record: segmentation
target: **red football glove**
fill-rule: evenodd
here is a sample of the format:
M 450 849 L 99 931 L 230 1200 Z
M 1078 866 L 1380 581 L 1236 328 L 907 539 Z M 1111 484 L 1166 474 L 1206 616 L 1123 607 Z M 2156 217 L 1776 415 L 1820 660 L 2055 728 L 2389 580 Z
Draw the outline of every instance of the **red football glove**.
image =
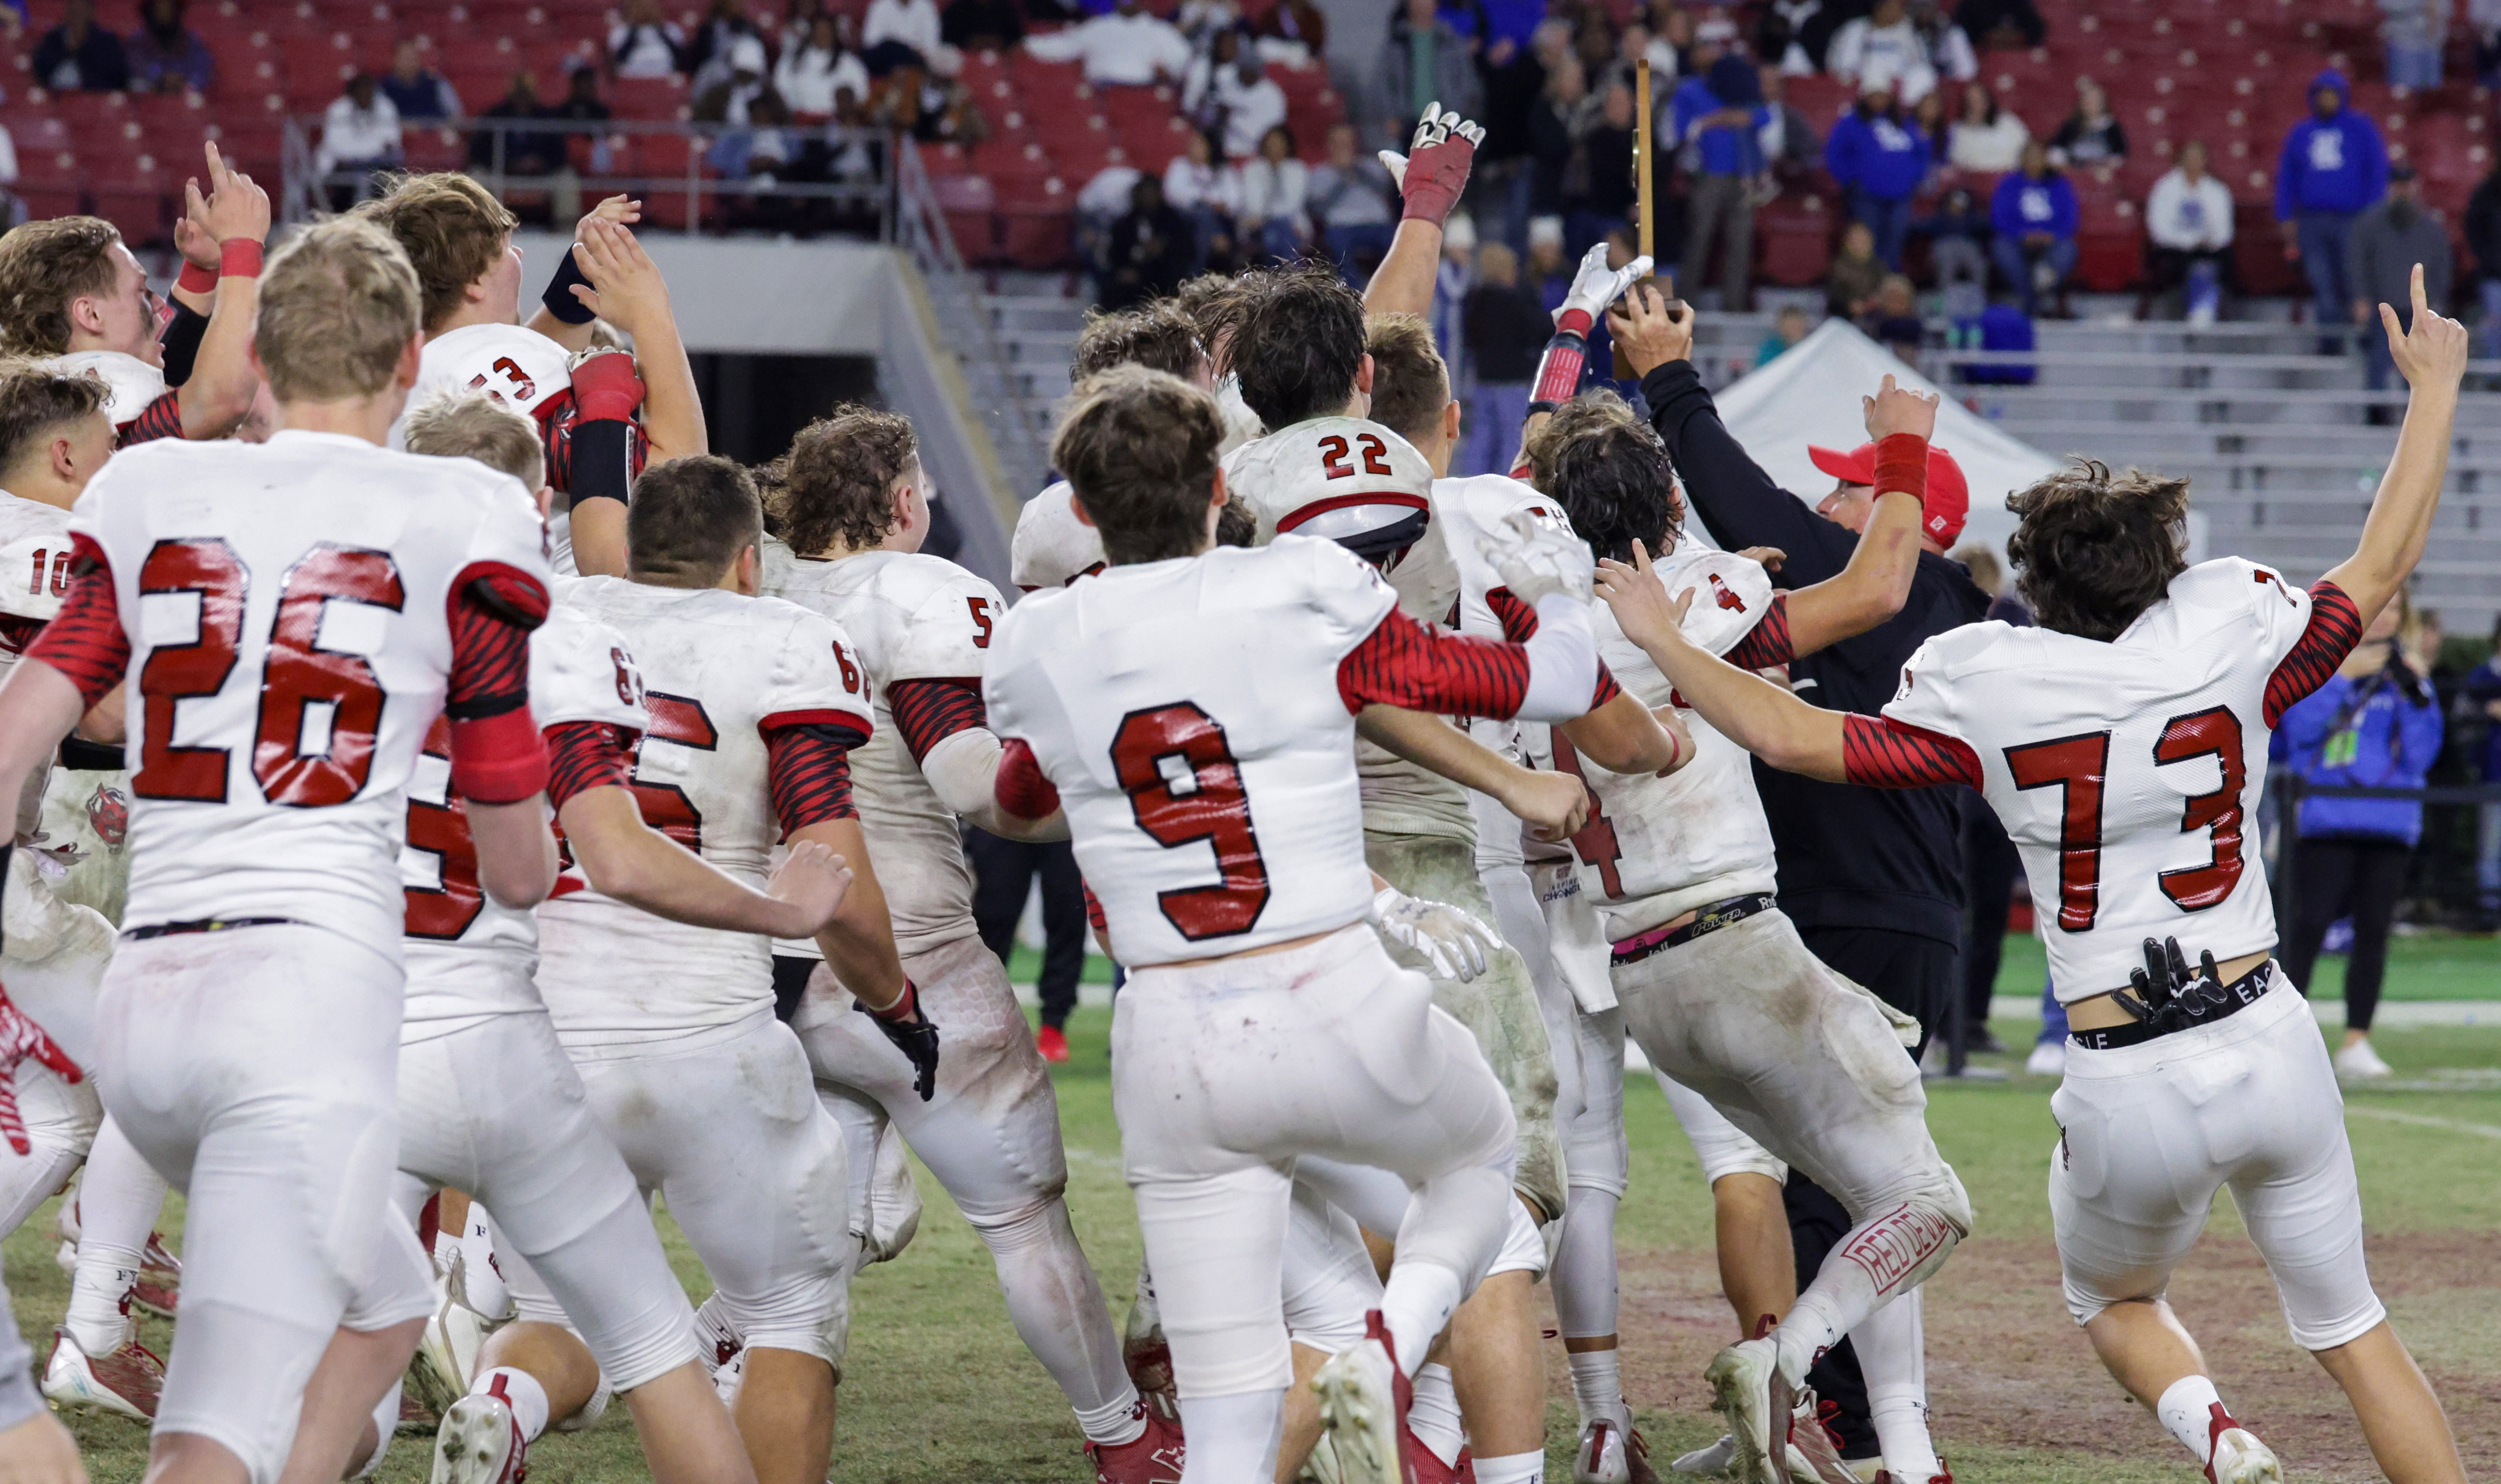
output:
M 632 355 L 621 349 L 602 346 L 584 351 L 572 364 L 571 382 L 580 421 L 630 421 L 647 392 Z
M 1385 150 L 1379 155 L 1400 188 L 1403 199 L 1402 219 L 1423 219 L 1439 227 L 1453 208 L 1467 182 L 1476 149 L 1484 137 L 1484 129 L 1453 112 L 1443 112 L 1436 101 L 1423 115 L 1406 156 Z
M 4 988 L 0 988 L 0 1134 L 19 1156 L 31 1155 L 31 1142 L 17 1106 L 15 1077 L 17 1065 L 30 1054 L 72 1084 L 83 1080 L 83 1072 L 50 1037 L 10 1001 Z

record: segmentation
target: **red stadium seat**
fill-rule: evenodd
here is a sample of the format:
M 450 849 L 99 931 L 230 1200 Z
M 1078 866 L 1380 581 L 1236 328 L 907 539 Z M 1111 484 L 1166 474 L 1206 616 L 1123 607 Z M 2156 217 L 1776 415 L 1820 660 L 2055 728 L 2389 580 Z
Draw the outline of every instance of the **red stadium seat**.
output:
M 94 157 L 89 172 L 89 184 L 94 196 L 97 214 L 117 226 L 125 241 L 135 246 L 171 241 L 172 216 L 183 177 L 147 153 L 115 148 Z
M 2094 292 L 2122 292 L 2135 286 L 2140 280 L 2144 262 L 2144 232 L 2136 204 L 2125 199 L 2087 202 L 2084 208 L 2078 241 L 2077 284 Z
M 996 223 L 994 213 L 996 198 L 990 182 L 979 176 L 953 175 L 932 178 L 932 193 L 954 241 L 958 254 L 968 263 L 989 262 L 995 250 Z
M 1004 191 L 1010 181 L 1038 181 L 1052 175 L 1053 168 L 1050 155 L 1039 142 L 992 138 L 975 147 L 971 153 L 975 172 L 989 179 Z
M 128 95 L 121 92 L 97 92 L 73 90 L 54 93 L 51 100 L 52 110 L 83 142 L 97 142 L 117 136 L 120 124 L 133 117 Z
M 1821 196 L 1782 196 L 1759 210 L 1754 217 L 1760 276 L 1769 282 L 1787 287 L 1806 287 L 1821 283 L 1829 270 L 1832 235 L 1836 228 L 1835 215 Z
M 998 256 L 1018 267 L 1041 270 L 1061 267 L 1073 258 L 1074 192 L 1057 175 L 1040 179 L 1000 182 Z
M 404 131 L 405 163 L 410 170 L 421 173 L 455 171 L 465 168 L 468 158 L 468 142 L 462 131 L 450 127 L 411 126 Z
M 918 146 L 917 152 L 925 173 L 934 180 L 971 176 L 975 173 L 968 150 L 961 144 L 950 143 Z
M 986 102 L 993 98 L 1014 96 L 1015 84 L 1008 58 L 1000 51 L 986 49 L 965 53 L 959 81 L 979 98 Z M 997 90 L 1003 86 L 1008 90 L 1004 95 Z
M 1185 154 L 1192 129 L 1187 120 L 1178 115 L 1172 115 L 1155 125 L 1142 125 L 1121 135 L 1121 143 L 1131 161 L 1150 173 L 1158 173 L 1174 158 Z
M 674 76 L 666 79 L 617 79 L 611 85 L 611 106 L 617 118 L 631 120 L 671 120 L 680 117 L 689 101 L 689 89 L 685 79 Z
M 11 189 L 26 209 L 30 220 L 73 214 L 80 211 L 83 182 L 78 158 L 68 148 L 32 151 L 18 147 L 19 178 Z

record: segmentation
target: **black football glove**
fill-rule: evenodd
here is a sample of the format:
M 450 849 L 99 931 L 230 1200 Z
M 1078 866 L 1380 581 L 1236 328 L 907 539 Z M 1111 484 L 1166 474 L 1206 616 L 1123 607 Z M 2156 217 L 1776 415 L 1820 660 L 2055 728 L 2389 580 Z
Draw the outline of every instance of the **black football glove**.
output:
M 884 1010 L 872 1010 L 865 1005 L 854 1006 L 859 1012 L 870 1015 L 881 1032 L 910 1060 L 916 1070 L 915 1088 L 922 1103 L 932 1100 L 940 1056 L 938 1029 L 918 1007 L 917 987 L 907 978 L 902 996 Z
M 2115 997 L 2125 1010 L 2163 1034 L 2185 1029 L 2203 1022 L 2226 1006 L 2232 1000 L 2221 981 L 2212 950 L 2202 951 L 2198 967 L 2192 972 L 2176 938 L 2158 941 L 2150 938 L 2143 940 L 2146 967 L 2129 974 L 2134 993 L 2119 991 Z

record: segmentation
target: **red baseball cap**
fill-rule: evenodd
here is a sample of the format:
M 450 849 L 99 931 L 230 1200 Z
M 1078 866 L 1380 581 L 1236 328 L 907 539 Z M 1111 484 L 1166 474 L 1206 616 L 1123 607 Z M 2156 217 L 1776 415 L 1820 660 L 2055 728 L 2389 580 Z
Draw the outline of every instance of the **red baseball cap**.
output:
M 1950 545 L 1964 527 L 1970 500 L 1965 476 L 1950 453 L 1931 443 L 1928 448 L 1922 522 L 1923 534 L 1941 545 Z M 1868 442 L 1848 452 L 1818 445 L 1810 445 L 1809 456 L 1817 468 L 1844 482 L 1872 486 L 1876 478 L 1877 444 Z

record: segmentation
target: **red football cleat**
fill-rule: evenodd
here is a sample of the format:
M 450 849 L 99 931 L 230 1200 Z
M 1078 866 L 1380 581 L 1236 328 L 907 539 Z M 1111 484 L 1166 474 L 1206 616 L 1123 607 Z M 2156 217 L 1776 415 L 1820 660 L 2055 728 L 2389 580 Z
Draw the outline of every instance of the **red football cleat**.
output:
M 1146 1430 L 1128 1443 L 1107 1445 L 1088 1441 L 1084 1449 L 1094 1466 L 1097 1484 L 1180 1484 L 1186 1450 L 1181 1428 L 1150 1410 L 1141 1402 L 1134 1414 L 1144 1421 Z
M 1036 1038 L 1037 1048 L 1045 1062 L 1056 1065 L 1066 1063 L 1070 1058 L 1070 1052 L 1064 1032 L 1056 1026 L 1045 1025 L 1039 1029 Z

